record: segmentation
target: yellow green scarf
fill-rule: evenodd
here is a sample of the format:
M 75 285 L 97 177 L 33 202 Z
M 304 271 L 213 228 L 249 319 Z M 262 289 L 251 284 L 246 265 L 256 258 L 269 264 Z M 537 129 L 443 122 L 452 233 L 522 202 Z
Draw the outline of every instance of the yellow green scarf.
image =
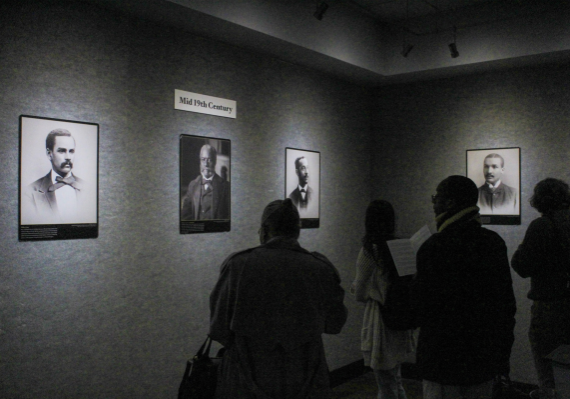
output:
M 449 217 L 447 217 L 447 212 L 437 215 L 436 220 L 438 227 L 438 232 L 442 231 L 451 224 L 460 220 L 470 221 L 471 220 L 476 220 L 480 224 L 482 224 L 480 217 L 479 211 L 479 207 L 475 206 L 471 207 L 468 207 Z

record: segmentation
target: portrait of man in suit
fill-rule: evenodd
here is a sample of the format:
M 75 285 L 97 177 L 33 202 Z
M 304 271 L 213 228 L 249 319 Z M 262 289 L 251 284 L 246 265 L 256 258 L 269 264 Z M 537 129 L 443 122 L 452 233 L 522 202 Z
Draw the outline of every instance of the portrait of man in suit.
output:
M 49 132 L 45 140 L 45 153 L 52 167 L 45 175 L 23 188 L 22 195 L 22 213 L 26 215 L 27 219 L 35 219 L 38 223 L 49 224 L 65 224 L 77 222 L 81 204 L 86 186 L 85 181 L 73 173 L 75 159 L 76 141 L 68 129 L 58 128 Z
M 310 203 L 313 192 L 312 188 L 309 185 L 309 166 L 308 161 L 304 155 L 295 159 L 295 171 L 298 178 L 298 185 L 288 196 L 301 213 L 301 210 L 306 211 Z
M 319 190 L 320 186 L 319 182 L 320 176 L 320 153 L 314 151 L 286 148 L 286 182 L 285 193 L 286 197 L 290 198 L 299 211 L 303 228 L 308 227 L 307 219 L 319 219 Z
M 484 158 L 483 167 L 483 173 L 485 180 L 484 184 L 478 188 L 479 194 L 478 205 L 482 214 L 497 214 L 510 215 L 518 213 L 518 206 L 517 190 L 509 186 L 501 180 L 505 172 L 505 160 L 499 153 L 490 153 Z
M 209 144 L 204 144 L 200 149 L 198 162 L 200 166 L 200 174 L 188 183 L 186 192 L 182 199 L 181 210 L 181 220 L 207 220 L 230 219 L 230 183 L 216 172 L 216 168 L 218 157 L 218 152 L 215 147 Z M 226 166 L 225 171 L 224 175 L 228 173 L 228 170 Z

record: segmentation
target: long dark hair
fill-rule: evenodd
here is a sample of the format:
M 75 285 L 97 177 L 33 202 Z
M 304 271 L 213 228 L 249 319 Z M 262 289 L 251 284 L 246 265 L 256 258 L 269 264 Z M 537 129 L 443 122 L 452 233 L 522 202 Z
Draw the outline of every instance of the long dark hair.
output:
M 362 240 L 365 251 L 374 258 L 375 261 L 382 260 L 386 267 L 386 272 L 390 273 L 392 276 L 397 275 L 397 272 L 388 248 L 386 242 L 395 238 L 395 215 L 393 207 L 388 201 L 382 200 L 374 200 L 367 207 L 365 218 L 365 235 Z M 374 245 L 376 245 L 377 251 L 374 251 Z

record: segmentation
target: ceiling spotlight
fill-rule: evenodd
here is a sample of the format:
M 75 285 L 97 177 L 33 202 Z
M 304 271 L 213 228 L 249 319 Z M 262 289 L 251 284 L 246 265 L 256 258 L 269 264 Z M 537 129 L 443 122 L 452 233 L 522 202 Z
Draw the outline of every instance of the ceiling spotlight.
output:
M 409 54 L 414 47 L 413 45 L 409 43 L 408 39 L 409 27 L 409 0 L 406 0 L 406 23 L 404 28 L 403 26 L 403 45 L 401 55 L 406 59 Z
M 414 47 L 413 45 L 408 43 L 409 44 L 404 44 L 403 49 L 401 53 L 402 56 L 406 58 Z
M 451 43 L 448 45 L 450 52 L 452 58 L 456 58 L 459 57 L 459 51 L 458 53 L 456 42 L 457 30 L 456 26 L 453 26 L 453 43 Z
M 459 57 L 459 53 L 457 49 L 456 43 L 454 42 L 455 43 L 451 43 L 448 45 L 450 52 L 452 58 L 456 58 Z
M 313 15 L 318 20 L 322 20 L 325 13 L 329 7 L 329 5 L 328 4 L 324 2 L 319 2 L 321 3 L 318 3 L 316 10 Z

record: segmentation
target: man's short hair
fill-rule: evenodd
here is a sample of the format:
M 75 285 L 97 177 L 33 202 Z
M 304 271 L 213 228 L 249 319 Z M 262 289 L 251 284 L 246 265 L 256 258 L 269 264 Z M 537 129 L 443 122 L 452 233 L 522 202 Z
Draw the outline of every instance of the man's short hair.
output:
M 440 194 L 445 198 L 454 200 L 457 206 L 467 207 L 476 205 L 478 201 L 478 188 L 472 180 L 466 177 L 458 175 L 454 175 L 446 178 L 437 187 L 438 194 Z
M 300 157 L 295 160 L 295 168 L 298 169 L 300 168 L 300 163 L 301 159 L 305 159 L 305 157 L 303 156 Z
M 63 136 L 72 137 L 70 132 L 68 130 L 64 129 L 55 129 L 48 133 L 48 134 L 46 138 L 46 148 L 52 151 L 53 151 L 54 145 L 55 145 L 56 137 L 61 136 Z
M 299 213 L 296 207 L 290 199 L 286 198 L 285 200 L 277 200 L 270 203 L 266 206 L 262 215 L 261 226 L 266 228 L 273 233 L 274 236 L 284 236 L 298 238 L 300 234 L 300 218 Z
M 543 214 L 558 210 L 567 209 L 570 207 L 570 194 L 569 185 L 565 182 L 561 180 L 553 178 L 547 178 L 537 183 L 534 189 L 534 193 L 530 200 L 530 205 Z
M 501 168 L 505 167 L 504 166 L 504 158 L 500 155 L 496 153 L 491 153 L 485 157 L 485 159 L 490 158 L 496 158 L 500 159 L 501 163 Z

